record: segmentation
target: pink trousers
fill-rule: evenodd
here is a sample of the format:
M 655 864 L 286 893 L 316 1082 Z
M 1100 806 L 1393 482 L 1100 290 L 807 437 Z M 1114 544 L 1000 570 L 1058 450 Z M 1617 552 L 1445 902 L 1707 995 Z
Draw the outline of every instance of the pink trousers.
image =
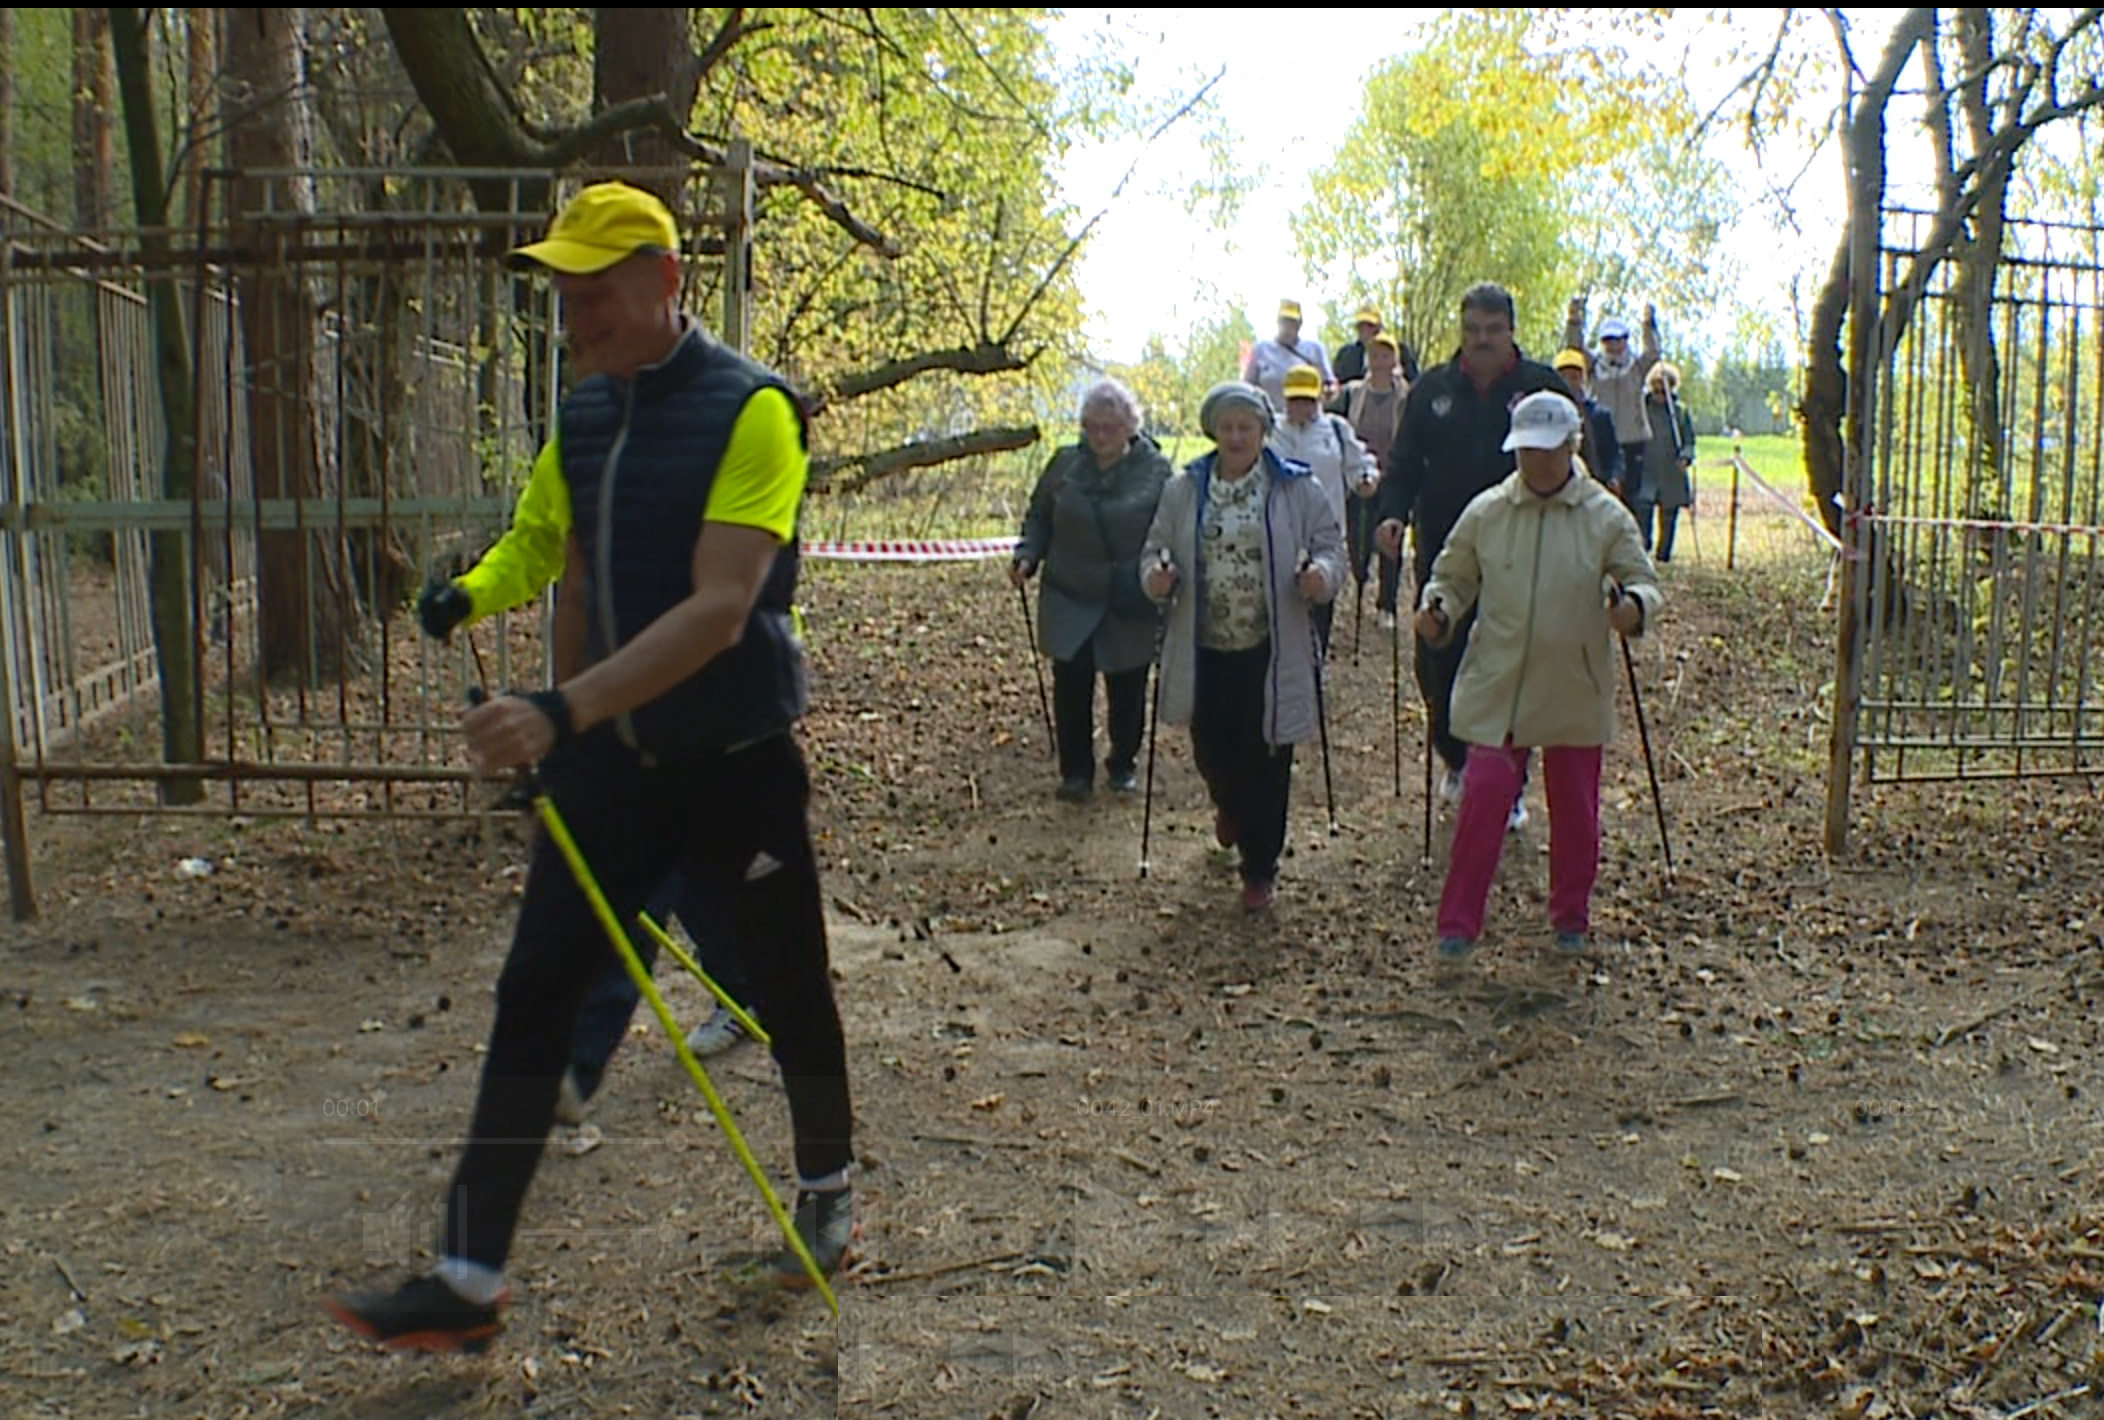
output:
M 1470 746 L 1448 871 L 1438 913 L 1439 936 L 1475 940 L 1482 932 L 1487 900 L 1507 834 L 1507 819 L 1520 791 L 1528 748 Z M 1602 747 L 1545 747 L 1541 753 L 1550 817 L 1550 915 L 1555 931 L 1584 933 L 1589 927 L 1590 898 L 1598 874 L 1600 839 L 1599 814 Z

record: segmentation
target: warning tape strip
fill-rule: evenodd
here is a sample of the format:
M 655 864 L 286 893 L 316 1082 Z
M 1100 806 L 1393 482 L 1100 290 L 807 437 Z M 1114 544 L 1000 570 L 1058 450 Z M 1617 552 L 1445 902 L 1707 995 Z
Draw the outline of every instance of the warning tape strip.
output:
M 1862 515 L 1865 521 L 1891 526 L 1962 529 L 1972 529 L 1998 532 L 2010 535 L 2037 534 L 2095 538 L 2104 537 L 2104 525 L 2090 525 L 2043 522 L 1999 521 L 1990 519 L 1942 518 L 1873 512 Z
M 978 560 L 1012 555 L 1019 542 L 1014 538 L 987 538 L 981 539 L 858 541 L 807 541 L 801 547 L 805 558 L 859 562 L 921 562 Z
M 1741 474 L 1753 482 L 1757 489 L 1765 494 L 1812 531 L 1833 550 L 1841 550 L 1840 540 L 1801 506 L 1765 480 L 1741 457 L 1735 457 L 1733 461 Z

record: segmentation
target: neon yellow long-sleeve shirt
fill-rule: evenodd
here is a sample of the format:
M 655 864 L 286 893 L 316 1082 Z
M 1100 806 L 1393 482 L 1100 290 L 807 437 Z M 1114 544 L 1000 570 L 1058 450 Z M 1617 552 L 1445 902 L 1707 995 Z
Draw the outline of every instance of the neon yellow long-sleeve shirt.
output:
M 562 473 L 558 439 L 552 438 L 540 449 L 514 510 L 511 526 L 471 569 L 453 581 L 468 594 L 473 608 L 467 624 L 528 603 L 559 578 L 565 566 L 566 544 L 573 526 L 569 491 Z
M 785 394 L 768 388 L 749 399 L 734 424 L 705 513 L 707 520 L 763 528 L 785 543 L 793 537 L 805 480 L 803 442 L 794 407 Z M 514 511 L 511 527 L 472 568 L 453 581 L 469 595 L 472 609 L 466 625 L 528 603 L 561 577 L 566 561 L 566 546 L 574 525 L 569 489 L 563 475 L 558 435 L 541 447 Z M 781 478 L 780 469 L 794 466 L 795 478 Z

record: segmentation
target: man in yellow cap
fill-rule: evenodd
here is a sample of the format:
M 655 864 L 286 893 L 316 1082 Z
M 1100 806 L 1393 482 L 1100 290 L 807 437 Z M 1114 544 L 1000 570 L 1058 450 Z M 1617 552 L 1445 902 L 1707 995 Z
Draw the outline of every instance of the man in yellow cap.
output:
M 1354 317 L 1355 340 L 1341 347 L 1335 355 L 1331 364 L 1340 387 L 1365 378 L 1370 373 L 1372 342 L 1383 333 L 1384 325 L 1378 312 L 1370 306 L 1361 306 Z M 1390 336 L 1399 360 L 1398 369 L 1406 382 L 1415 380 L 1419 373 L 1417 357 L 1405 341 Z
M 1584 351 L 1567 346 L 1554 357 L 1552 366 L 1562 379 L 1584 416 L 1580 456 L 1593 476 L 1618 494 L 1622 493 L 1622 454 L 1611 415 L 1592 395 L 1590 387 L 1590 359 Z
M 1260 341 L 1253 347 L 1243 375 L 1244 381 L 1263 389 L 1277 413 L 1286 410 L 1283 383 L 1286 372 L 1298 366 L 1310 366 L 1317 370 L 1326 389 L 1334 389 L 1335 382 L 1327 354 L 1319 343 L 1301 336 L 1302 310 L 1299 302 L 1289 299 L 1281 302 L 1278 313 L 1277 336 L 1273 339 Z
M 746 962 L 753 1003 L 767 1023 L 790 1103 L 799 1190 L 794 1226 L 825 1271 L 841 1267 L 852 1242 L 851 1113 L 841 1027 L 832 992 L 818 874 L 807 823 L 808 777 L 792 728 L 806 707 L 805 675 L 790 615 L 798 571 L 796 524 L 807 471 L 801 410 L 779 376 L 711 339 L 679 310 L 678 230 L 663 203 L 636 188 L 607 182 L 584 189 L 557 217 L 546 240 L 520 249 L 515 258 L 552 274 L 580 381 L 562 403 L 560 455 L 573 518 L 556 612 L 556 664 L 583 667 L 550 689 L 489 700 L 462 717 L 469 754 L 491 774 L 536 765 L 618 919 L 628 920 L 675 867 L 725 910 L 739 940 L 769 943 Z M 609 949 L 589 902 L 546 836 L 535 843 L 518 924 L 497 988 L 497 1009 L 472 1122 L 446 1201 L 443 1251 L 437 1268 L 392 1290 L 329 1299 L 330 1313 L 363 1336 L 401 1350 L 480 1351 L 500 1329 L 509 1294 L 503 1275 L 522 1205 L 551 1127 L 578 1005 Z M 774 1263 L 784 1281 L 803 1274 L 788 1252 Z

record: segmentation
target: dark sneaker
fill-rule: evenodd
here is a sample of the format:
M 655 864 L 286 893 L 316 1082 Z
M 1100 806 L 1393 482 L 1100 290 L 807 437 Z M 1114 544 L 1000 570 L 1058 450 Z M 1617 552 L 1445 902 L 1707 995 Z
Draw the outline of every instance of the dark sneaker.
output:
M 1465 962 L 1473 953 L 1475 944 L 1472 939 L 1455 936 L 1447 936 L 1439 939 L 1435 948 L 1435 954 L 1440 962 L 1453 964 Z
M 1581 931 L 1560 931 L 1556 932 L 1555 943 L 1558 950 L 1570 954 L 1582 954 L 1588 950 L 1588 942 L 1586 933 Z
M 1108 770 L 1108 784 L 1111 791 L 1120 794 L 1132 794 L 1140 788 L 1137 773 L 1133 768 Z
M 831 1280 L 845 1264 L 860 1233 L 855 1221 L 852 1188 L 832 1190 L 799 1190 L 793 1224 L 822 1274 Z M 786 1247 L 777 1256 L 773 1266 L 780 1284 L 790 1287 L 810 1286 L 810 1274 L 794 1250 Z
M 1217 845 L 1223 849 L 1232 849 L 1237 846 L 1238 832 L 1234 819 L 1223 809 L 1216 809 L 1214 824 L 1214 834 Z
M 1078 778 L 1068 778 L 1062 780 L 1054 796 L 1062 802 L 1076 803 L 1086 801 L 1092 794 L 1092 784 L 1088 779 Z
M 492 1305 L 477 1304 L 464 1298 L 443 1280 L 428 1274 L 410 1280 L 392 1292 L 367 1292 L 323 1299 L 323 1308 L 336 1320 L 364 1338 L 395 1350 L 428 1352 L 480 1354 L 503 1328 L 501 1310 L 511 1299 L 507 1288 Z
M 1249 912 L 1260 912 L 1270 908 L 1274 904 L 1276 893 L 1275 883 L 1267 878 L 1245 883 L 1241 897 L 1243 907 Z

